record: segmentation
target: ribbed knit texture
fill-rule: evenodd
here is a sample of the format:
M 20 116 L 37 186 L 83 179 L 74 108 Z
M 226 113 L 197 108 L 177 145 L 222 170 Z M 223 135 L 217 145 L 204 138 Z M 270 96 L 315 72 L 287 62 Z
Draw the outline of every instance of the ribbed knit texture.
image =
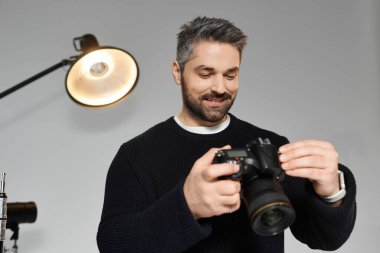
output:
M 184 181 L 196 160 L 213 147 L 221 147 L 228 144 L 235 148 L 244 148 L 247 142 L 257 137 L 268 138 L 278 147 L 288 142 L 286 138 L 269 131 L 255 127 L 231 115 L 231 122 L 228 128 L 218 134 L 204 135 L 196 134 L 185 131 L 171 118 L 157 125 L 121 146 L 110 167 L 107 177 L 103 210 L 97 237 L 98 246 L 101 253 L 136 252 L 229 252 L 284 253 L 284 233 L 274 236 L 264 237 L 256 235 L 250 227 L 244 203 L 237 212 L 205 219 L 194 219 L 187 205 L 183 191 Z M 314 192 L 312 186 L 307 180 L 287 177 L 282 183 L 285 192 L 296 211 L 296 220 L 290 229 L 296 238 L 310 247 L 329 250 L 337 249 L 347 240 L 354 226 L 356 214 L 356 204 L 355 199 L 356 189 L 354 177 L 346 167 L 340 164 L 340 168 L 345 174 L 347 194 L 341 206 L 334 209 L 319 199 Z

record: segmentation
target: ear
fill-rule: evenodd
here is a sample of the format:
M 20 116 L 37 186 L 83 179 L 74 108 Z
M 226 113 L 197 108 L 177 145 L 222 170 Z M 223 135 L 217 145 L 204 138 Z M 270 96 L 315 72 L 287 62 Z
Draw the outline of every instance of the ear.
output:
M 172 71 L 173 77 L 177 85 L 181 85 L 181 70 L 178 62 L 176 61 L 174 61 L 172 65 Z

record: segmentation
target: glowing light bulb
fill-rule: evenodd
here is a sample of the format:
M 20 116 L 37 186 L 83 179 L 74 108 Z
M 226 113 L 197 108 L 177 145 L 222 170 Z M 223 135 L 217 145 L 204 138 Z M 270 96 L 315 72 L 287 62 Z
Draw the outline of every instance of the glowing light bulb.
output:
M 107 73 L 109 68 L 108 69 L 108 65 L 104 62 L 98 62 L 94 64 L 90 67 L 90 73 L 94 76 L 98 77 L 103 75 Z

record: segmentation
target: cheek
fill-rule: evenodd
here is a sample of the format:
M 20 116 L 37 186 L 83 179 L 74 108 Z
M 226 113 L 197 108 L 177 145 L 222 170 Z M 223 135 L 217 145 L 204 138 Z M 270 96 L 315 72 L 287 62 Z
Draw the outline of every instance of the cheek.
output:
M 200 94 L 203 93 L 208 92 L 209 89 L 211 85 L 210 83 L 211 83 L 209 79 L 204 79 L 197 77 L 192 77 L 194 78 L 189 78 L 186 83 L 187 86 L 191 92 Z
M 239 85 L 238 80 L 234 80 L 232 81 L 231 81 L 226 84 L 226 88 L 229 92 L 235 94 L 233 93 L 237 93 L 238 87 Z

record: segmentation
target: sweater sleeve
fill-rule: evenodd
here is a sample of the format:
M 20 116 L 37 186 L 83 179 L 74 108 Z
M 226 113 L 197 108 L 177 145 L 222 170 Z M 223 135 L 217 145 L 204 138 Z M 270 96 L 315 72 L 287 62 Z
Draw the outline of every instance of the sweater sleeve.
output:
M 126 157 L 127 155 L 122 146 L 113 161 L 108 172 L 105 190 L 105 195 L 102 216 L 99 226 L 97 236 L 97 241 L 100 252 L 104 253 L 111 252 L 115 253 L 120 252 L 182 252 L 189 248 L 210 234 L 211 228 L 206 225 L 200 225 L 193 217 L 184 198 L 183 187 L 183 181 L 179 182 L 175 187 L 157 200 L 152 200 L 148 197 L 147 190 L 142 186 L 134 172 L 133 167 Z
M 335 250 L 342 246 L 344 242 L 348 239 L 354 227 L 356 216 L 356 202 L 355 198 L 356 194 L 356 186 L 354 176 L 348 168 L 340 164 L 339 165 L 339 170 L 343 171 L 345 179 L 346 189 L 347 193 L 339 207 L 332 207 L 328 204 L 322 201 L 314 191 L 312 183 L 307 180 L 304 180 L 304 187 L 306 195 L 305 201 L 301 198 L 292 202 L 296 211 L 296 222 L 291 226 L 291 230 L 294 236 L 300 241 L 306 244 L 312 249 Z

